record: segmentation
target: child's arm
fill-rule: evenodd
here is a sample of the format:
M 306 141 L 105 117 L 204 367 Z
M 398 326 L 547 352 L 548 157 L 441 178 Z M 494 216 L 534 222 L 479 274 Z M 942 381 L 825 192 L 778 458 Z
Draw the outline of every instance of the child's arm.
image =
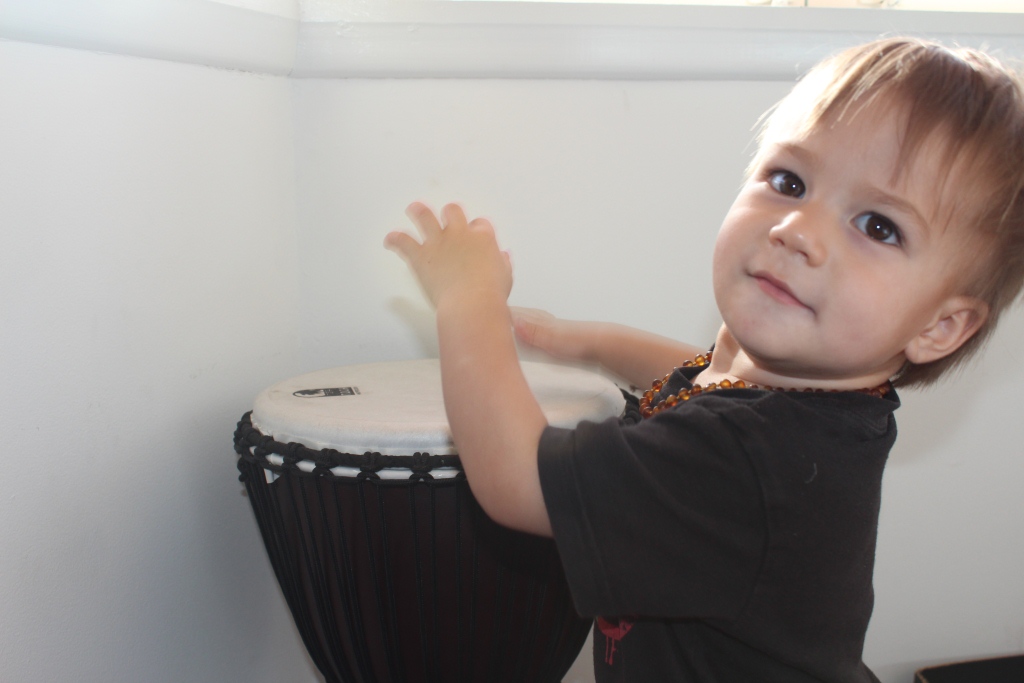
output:
M 593 363 L 637 387 L 646 388 L 676 367 L 706 350 L 676 341 L 665 337 L 619 324 L 562 320 L 542 311 L 533 309 L 511 308 L 516 336 L 524 343 L 537 348 L 557 358 Z
M 551 528 L 541 489 L 537 461 L 540 436 L 547 422 L 523 375 L 517 357 L 507 300 L 513 278 L 507 256 L 499 250 L 489 221 L 478 219 L 468 223 L 462 209 L 455 205 L 446 205 L 442 212 L 444 228 L 429 208 L 415 202 L 406 211 L 421 233 L 422 244 L 403 232 L 391 232 L 385 239 L 385 246 L 404 257 L 436 308 L 443 393 L 448 419 L 466 476 L 477 500 L 492 519 L 509 527 L 550 537 Z

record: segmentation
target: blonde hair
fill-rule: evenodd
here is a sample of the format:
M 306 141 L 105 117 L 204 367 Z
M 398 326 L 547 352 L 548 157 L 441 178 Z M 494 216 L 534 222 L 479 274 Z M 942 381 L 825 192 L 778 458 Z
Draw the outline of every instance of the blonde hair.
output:
M 968 182 L 968 196 L 954 203 L 958 220 L 985 238 L 983 247 L 973 252 L 962 294 L 979 298 L 989 306 L 988 318 L 969 340 L 948 356 L 926 364 L 907 364 L 892 381 L 898 386 L 926 386 L 961 365 L 981 347 L 993 331 L 1001 313 L 1016 299 L 1024 284 L 1024 86 L 1021 75 L 983 52 L 966 48 L 951 49 L 937 43 L 911 38 L 888 38 L 849 49 L 821 62 L 804 77 L 793 93 L 811 93 L 801 132 L 806 133 L 854 115 L 876 101 L 898 108 L 905 117 L 897 173 L 903 173 L 923 144 L 938 134 L 944 143 L 945 172 L 955 166 Z M 770 113 L 762 126 L 762 140 L 772 121 Z

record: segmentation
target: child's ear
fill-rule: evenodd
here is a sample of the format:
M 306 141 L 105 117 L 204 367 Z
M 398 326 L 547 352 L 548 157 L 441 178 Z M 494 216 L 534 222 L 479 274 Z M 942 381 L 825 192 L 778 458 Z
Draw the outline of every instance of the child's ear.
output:
M 954 352 L 978 330 L 988 317 L 989 307 L 985 302 L 974 297 L 956 296 L 945 301 L 938 311 L 931 324 L 912 340 L 905 350 L 907 360 L 915 364 L 923 364 L 943 358 Z

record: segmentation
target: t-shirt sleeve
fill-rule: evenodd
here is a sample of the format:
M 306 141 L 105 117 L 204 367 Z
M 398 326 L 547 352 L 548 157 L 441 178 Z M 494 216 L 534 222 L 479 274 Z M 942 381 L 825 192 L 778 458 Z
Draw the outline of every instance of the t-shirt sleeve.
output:
M 748 457 L 735 434 L 743 425 L 712 410 L 694 406 L 682 411 L 669 411 L 636 425 L 625 425 L 615 418 L 601 423 L 584 422 L 572 430 L 548 427 L 542 435 L 539 450 L 539 467 L 543 494 L 577 610 L 584 615 L 727 619 L 738 615 L 749 597 L 764 553 L 766 533 L 764 508 L 760 487 Z

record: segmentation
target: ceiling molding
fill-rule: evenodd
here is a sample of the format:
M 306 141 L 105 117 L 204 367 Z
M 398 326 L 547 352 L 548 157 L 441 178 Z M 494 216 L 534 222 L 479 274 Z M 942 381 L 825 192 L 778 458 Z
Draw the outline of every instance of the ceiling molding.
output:
M 0 39 L 19 41 L 302 78 L 434 78 L 791 80 L 832 51 L 888 33 L 925 35 L 947 43 L 981 47 L 1024 62 L 1024 14 L 964 13 L 855 9 L 488 2 L 445 2 L 437 0 L 350 0 L 314 4 L 318 13 L 303 13 L 301 20 L 208 0 L 6 0 L 0 3 Z
M 0 39 L 217 67 L 286 76 L 293 70 L 299 33 L 299 23 L 296 19 L 206 0 L 0 0 Z

